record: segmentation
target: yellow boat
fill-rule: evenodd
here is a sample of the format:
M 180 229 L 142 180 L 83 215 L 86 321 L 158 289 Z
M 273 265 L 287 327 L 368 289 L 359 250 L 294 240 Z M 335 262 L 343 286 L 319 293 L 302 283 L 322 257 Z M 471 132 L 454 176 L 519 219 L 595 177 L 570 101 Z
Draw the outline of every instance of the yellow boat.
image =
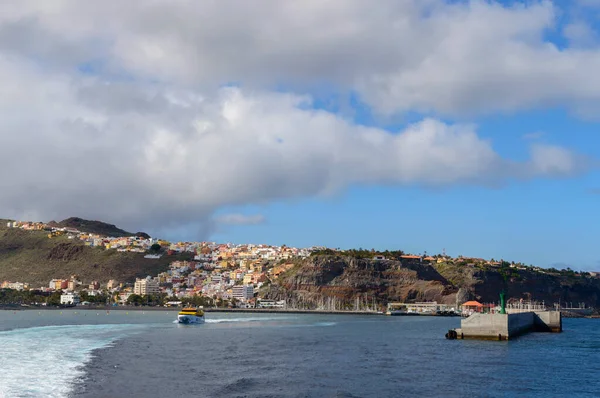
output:
M 178 314 L 178 323 L 185 324 L 195 324 L 204 323 L 205 319 L 204 318 L 204 312 L 202 309 L 190 307 L 186 307 L 181 310 Z

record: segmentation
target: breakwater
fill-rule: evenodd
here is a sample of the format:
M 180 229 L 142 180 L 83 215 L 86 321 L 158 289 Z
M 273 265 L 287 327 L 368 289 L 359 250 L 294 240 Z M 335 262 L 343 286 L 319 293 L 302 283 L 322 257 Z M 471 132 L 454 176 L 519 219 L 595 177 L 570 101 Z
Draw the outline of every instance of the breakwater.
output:
M 467 318 L 461 320 L 461 327 L 447 332 L 446 337 L 450 339 L 472 339 L 495 340 L 509 340 L 526 333 L 533 332 L 549 332 L 558 333 L 562 332 L 562 317 L 560 311 L 533 311 L 527 312 L 508 314 L 486 314 L 476 313 Z

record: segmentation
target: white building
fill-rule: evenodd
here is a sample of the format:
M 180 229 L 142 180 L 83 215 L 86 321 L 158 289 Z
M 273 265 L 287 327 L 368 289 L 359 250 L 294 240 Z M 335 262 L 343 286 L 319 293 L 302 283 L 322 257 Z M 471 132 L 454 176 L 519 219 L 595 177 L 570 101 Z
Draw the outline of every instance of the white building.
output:
M 232 291 L 232 297 L 239 300 L 244 301 L 248 300 L 254 296 L 254 289 L 253 285 L 236 285 L 238 286 L 233 286 Z
M 7 285 L 8 289 L 11 289 L 21 291 L 22 291 L 30 286 L 26 283 L 18 282 L 13 282 L 15 283 L 10 283 Z
M 153 280 L 148 277 L 143 279 L 136 279 L 134 287 L 134 294 L 141 295 L 152 295 L 160 293 L 159 284 L 158 282 Z
M 80 303 L 80 298 L 78 294 L 74 292 L 66 292 L 68 293 L 64 293 L 61 295 L 61 299 L 60 301 L 61 305 L 67 304 L 72 305 L 76 305 Z
M 128 299 L 133 293 L 128 292 L 124 292 L 119 294 L 119 304 L 124 305 L 126 304 Z
M 157 254 L 157 255 L 148 254 L 144 256 L 144 258 L 149 259 L 160 259 L 161 257 L 162 256 Z
M 259 299 L 258 302 L 257 307 L 260 308 L 282 308 L 280 309 L 286 308 L 286 302 L 285 300 L 281 300 L 277 301 L 275 300 Z

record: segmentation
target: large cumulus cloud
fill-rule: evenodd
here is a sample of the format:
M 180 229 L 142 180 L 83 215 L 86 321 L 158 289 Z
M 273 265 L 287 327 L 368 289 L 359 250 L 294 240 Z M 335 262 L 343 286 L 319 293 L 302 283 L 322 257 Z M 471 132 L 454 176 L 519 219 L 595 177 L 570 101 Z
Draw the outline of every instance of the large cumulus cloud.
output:
M 586 169 L 587 162 L 565 148 L 533 143 L 528 161 L 517 161 L 498 155 L 490 141 L 479 136 L 475 125 L 437 121 L 435 114 L 462 115 L 524 109 L 549 104 L 567 104 L 591 109 L 600 97 L 597 79 L 590 79 L 600 62 L 600 54 L 594 46 L 560 49 L 545 40 L 543 32 L 553 26 L 557 10 L 548 2 L 534 2 L 529 6 L 506 7 L 487 2 L 446 3 L 439 1 L 380 2 L 377 7 L 362 1 L 247 2 L 131 1 L 82 2 L 65 0 L 53 2 L 37 1 L 4 4 L 0 19 L 0 149 L 0 208 L 6 216 L 46 220 L 74 215 L 107 220 L 131 229 L 195 225 L 206 235 L 218 220 L 212 217 L 222 207 L 336 193 L 353 184 L 400 184 L 444 186 L 456 184 L 497 185 L 511 179 L 569 176 Z M 339 93 L 357 92 L 366 103 L 381 113 L 423 112 L 423 119 L 396 132 L 357 125 L 335 113 L 313 108 L 313 100 L 322 86 Z M 220 217 L 224 223 L 249 223 L 241 217 Z M 570 28 L 570 38 L 581 38 L 581 29 Z
M 510 6 L 493 1 L 448 2 L 441 0 L 380 1 L 376 7 L 362 0 L 282 2 L 263 1 L 241 2 L 236 1 L 198 2 L 179 0 L 81 2 L 72 0 L 54 2 L 33 1 L 5 4 L 0 21 L 0 49 L 40 58 L 49 66 L 73 65 L 78 62 L 94 64 L 107 73 L 127 73 L 140 77 L 205 86 L 212 86 L 234 81 L 250 85 L 284 85 L 292 87 L 318 86 L 323 83 L 334 85 L 340 91 L 356 90 L 365 101 L 383 113 L 395 113 L 409 110 L 459 116 L 497 111 L 512 111 L 549 105 L 565 105 L 583 113 L 600 100 L 600 87 L 595 75 L 600 66 L 600 52 L 594 30 L 577 16 L 561 29 L 557 21 L 569 10 L 559 9 L 550 1 L 513 2 Z M 547 39 L 549 31 L 575 43 L 584 42 L 587 46 L 559 47 Z

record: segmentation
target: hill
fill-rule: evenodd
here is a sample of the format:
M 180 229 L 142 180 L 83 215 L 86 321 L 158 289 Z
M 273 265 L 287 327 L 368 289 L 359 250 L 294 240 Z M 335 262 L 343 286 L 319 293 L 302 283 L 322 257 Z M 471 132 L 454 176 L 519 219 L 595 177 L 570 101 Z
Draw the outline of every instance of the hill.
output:
M 132 282 L 137 277 L 153 276 L 168 269 L 168 264 L 173 261 L 181 259 L 190 259 L 190 255 L 164 256 L 159 259 L 145 259 L 143 253 L 128 253 L 85 246 L 82 242 L 74 239 L 70 240 L 65 236 L 48 239 L 46 232 L 38 231 L 28 231 L 6 227 L 6 222 L 0 222 L 0 281 L 6 280 L 30 283 L 35 287 L 48 285 L 49 281 L 54 278 L 67 278 L 73 274 L 79 275 L 85 284 L 95 280 L 105 283 L 112 278 L 121 282 Z
M 82 232 L 98 234 L 104 236 L 117 237 L 134 236 L 135 234 L 121 229 L 111 224 L 93 220 L 87 220 L 77 217 L 71 217 L 59 222 L 51 221 L 47 224 L 52 227 L 69 228 L 74 228 Z M 137 233 L 142 234 L 147 235 L 143 233 Z
M 380 303 L 422 301 L 435 301 L 448 304 L 474 299 L 483 302 L 497 302 L 499 294 L 505 286 L 509 298 L 520 298 L 541 301 L 551 305 L 555 302 L 586 303 L 590 307 L 600 308 L 600 279 L 575 274 L 571 271 L 561 271 L 540 273 L 533 270 L 522 270 L 506 267 L 501 269 L 470 264 L 444 262 L 429 264 L 418 261 L 374 260 L 334 254 L 330 255 L 317 255 L 301 260 L 260 292 L 263 297 L 274 299 L 286 299 L 290 305 L 300 308 L 315 309 L 361 309 L 373 302 Z

